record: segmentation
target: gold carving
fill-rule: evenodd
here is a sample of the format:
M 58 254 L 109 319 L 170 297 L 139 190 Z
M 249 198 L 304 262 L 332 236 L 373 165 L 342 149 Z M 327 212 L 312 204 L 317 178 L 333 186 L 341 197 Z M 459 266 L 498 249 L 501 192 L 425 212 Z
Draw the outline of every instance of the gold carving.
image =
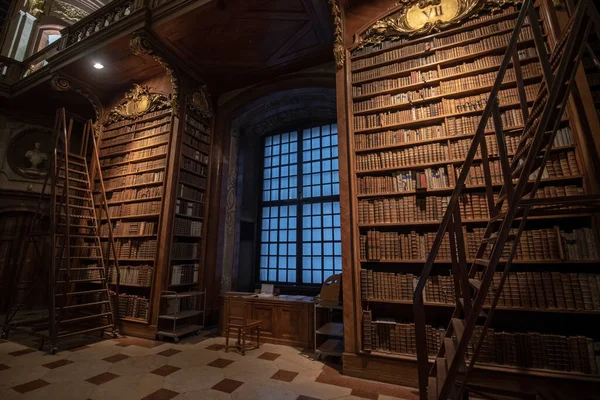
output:
M 152 90 L 147 86 L 141 86 L 134 83 L 134 88 L 126 94 L 123 100 L 109 113 L 107 123 L 113 123 L 125 119 L 132 119 L 137 118 L 149 112 L 166 108 L 171 106 L 171 101 L 165 96 L 161 94 L 150 91 Z
M 329 0 L 331 8 L 331 13 L 333 17 L 334 21 L 334 45 L 333 50 L 334 56 L 336 63 L 337 68 L 340 69 L 344 66 L 345 60 L 345 50 L 343 44 L 343 34 L 340 10 L 335 0 Z
M 364 33 L 360 45 L 373 44 L 378 44 L 387 39 L 396 40 L 403 36 L 410 36 L 428 34 L 459 23 L 468 18 L 476 17 L 479 12 L 485 9 L 496 9 L 505 4 L 517 4 L 521 0 L 401 0 L 396 7 L 402 7 L 388 17 L 378 21 Z
M 70 82 L 65 78 L 58 75 L 54 75 L 50 83 L 52 88 L 58 91 L 68 91 L 71 87 Z
M 214 114 L 210 97 L 206 86 L 200 86 L 199 91 L 193 93 L 188 96 L 188 102 L 187 100 L 188 107 L 197 112 L 205 118 L 210 120 Z
M 45 0 L 29 0 L 28 5 L 27 12 L 36 18 L 38 18 L 44 14 L 44 12 Z
M 140 33 L 135 33 L 130 42 L 130 48 L 134 55 L 140 56 L 143 55 L 149 55 L 164 69 L 170 80 L 172 87 L 171 103 L 175 113 L 178 112 L 179 81 L 175 71 L 168 63 L 165 59 L 156 52 L 152 43 L 147 37 Z
M 55 0 L 52 4 L 50 14 L 58 17 L 66 21 L 72 22 L 76 22 L 80 20 L 89 14 L 80 8 L 68 3 L 59 0 Z

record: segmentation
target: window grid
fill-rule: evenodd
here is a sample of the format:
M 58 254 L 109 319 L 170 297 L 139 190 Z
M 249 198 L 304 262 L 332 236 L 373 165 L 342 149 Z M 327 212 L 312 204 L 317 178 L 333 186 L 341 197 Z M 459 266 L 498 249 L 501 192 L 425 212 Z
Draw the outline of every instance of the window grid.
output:
M 326 278 L 335 273 L 341 273 L 341 246 L 337 133 L 337 124 L 332 124 L 266 137 L 264 141 L 263 182 L 261 209 L 260 243 L 258 279 L 263 282 L 270 282 L 296 284 L 321 284 Z

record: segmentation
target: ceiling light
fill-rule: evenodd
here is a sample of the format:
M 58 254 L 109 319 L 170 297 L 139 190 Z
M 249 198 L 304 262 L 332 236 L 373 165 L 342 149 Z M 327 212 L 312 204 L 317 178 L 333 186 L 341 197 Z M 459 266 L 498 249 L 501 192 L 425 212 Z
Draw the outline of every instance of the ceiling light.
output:
M 92 66 L 96 69 L 103 69 L 104 67 L 104 65 L 100 63 L 97 62 Z

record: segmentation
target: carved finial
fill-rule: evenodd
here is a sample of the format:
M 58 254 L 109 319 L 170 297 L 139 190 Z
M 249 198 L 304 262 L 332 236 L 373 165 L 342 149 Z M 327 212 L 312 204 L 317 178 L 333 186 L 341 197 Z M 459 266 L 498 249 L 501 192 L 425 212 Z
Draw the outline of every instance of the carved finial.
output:
M 335 0 L 329 0 L 331 8 L 331 13 L 333 17 L 334 21 L 334 42 L 333 51 L 337 69 L 343 68 L 345 61 L 345 50 L 343 44 L 343 34 L 341 16 L 340 9 Z

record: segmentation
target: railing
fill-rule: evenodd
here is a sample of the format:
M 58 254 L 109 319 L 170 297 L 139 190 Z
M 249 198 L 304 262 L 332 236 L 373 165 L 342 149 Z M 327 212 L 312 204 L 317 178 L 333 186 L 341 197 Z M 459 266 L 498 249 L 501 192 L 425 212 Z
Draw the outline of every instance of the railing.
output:
M 20 78 L 26 77 L 39 70 L 48 64 L 48 59 L 54 55 L 58 54 L 59 50 L 59 41 L 57 41 L 47 46 L 38 52 L 32 55 L 23 61 L 22 64 L 24 70 Z
M 11 83 L 15 82 L 19 80 L 21 76 L 22 67 L 22 63 L 13 59 L 4 56 L 0 56 L 0 83 Z

